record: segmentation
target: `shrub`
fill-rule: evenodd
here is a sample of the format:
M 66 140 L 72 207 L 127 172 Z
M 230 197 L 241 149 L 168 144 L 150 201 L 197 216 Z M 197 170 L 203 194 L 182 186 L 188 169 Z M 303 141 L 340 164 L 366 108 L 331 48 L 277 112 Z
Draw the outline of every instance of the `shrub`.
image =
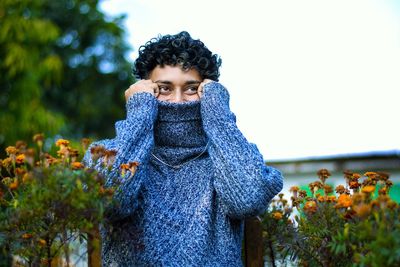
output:
M 278 199 L 273 200 L 269 211 L 265 213 L 262 220 L 264 232 L 265 254 L 274 267 L 278 261 L 284 264 L 286 260 L 291 260 L 302 266 L 400 266 L 400 220 L 399 205 L 389 197 L 389 191 L 393 184 L 389 178 L 389 174 L 381 172 L 365 172 L 363 181 L 361 181 L 362 175 L 348 171 L 344 171 L 345 185 L 340 185 L 335 188 L 335 193 L 331 186 L 325 183 L 330 175 L 329 170 L 323 169 L 317 172 L 319 180 L 309 184 L 311 195 L 295 186 L 291 188 L 291 205 L 281 193 Z

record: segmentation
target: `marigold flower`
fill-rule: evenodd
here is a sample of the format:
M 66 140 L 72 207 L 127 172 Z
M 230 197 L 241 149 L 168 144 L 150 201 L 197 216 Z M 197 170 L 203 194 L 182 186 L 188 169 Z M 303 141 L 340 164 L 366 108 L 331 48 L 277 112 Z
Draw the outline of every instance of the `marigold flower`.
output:
M 115 150 L 105 150 L 104 155 L 104 157 L 103 162 L 105 166 L 112 167 L 115 161 L 115 156 L 117 155 L 117 151 Z
M 16 143 L 15 147 L 17 148 L 19 152 L 20 152 L 24 151 L 27 147 L 27 143 L 24 141 L 20 140 L 19 139 Z
M 390 188 L 393 184 L 394 183 L 390 180 L 387 180 L 385 181 L 386 187 Z
M 353 209 L 358 217 L 363 218 L 364 218 L 368 217 L 371 212 L 371 206 L 369 204 L 361 203 L 357 205 L 355 205 L 354 204 Z
M 345 178 L 348 179 L 349 179 L 353 176 L 353 172 L 349 170 L 345 170 L 343 173 Z
M 19 164 L 23 164 L 25 161 L 25 155 L 23 154 L 21 154 L 17 156 L 16 159 L 16 163 Z
M 19 167 L 15 169 L 15 175 L 21 177 L 26 173 L 26 170 L 22 168 L 19 168 Z
M 335 189 L 336 193 L 341 194 L 345 193 L 346 189 L 343 185 L 338 185 Z
M 56 146 L 60 147 L 61 148 L 68 146 L 70 142 L 68 140 L 62 139 L 58 139 L 56 142 Z
M 104 156 L 106 150 L 104 146 L 100 145 L 96 145 L 92 147 L 91 147 L 90 151 L 92 158 L 93 161 L 97 161 L 99 158 Z
M 80 162 L 73 162 L 71 163 L 71 167 L 74 171 L 75 170 L 83 169 L 84 167 L 84 165 Z
M 327 195 L 333 192 L 332 186 L 328 185 L 324 185 L 324 189 L 325 195 Z
M 299 190 L 299 197 L 304 198 L 307 196 L 307 192 L 304 190 Z
M 358 173 L 353 173 L 352 176 L 352 178 L 357 180 L 361 178 L 361 175 Z
M 16 190 L 18 188 L 19 182 L 18 184 L 18 180 L 17 178 L 13 178 L 15 179 L 8 185 L 9 189 L 14 190 Z
M 375 190 L 375 186 L 369 185 L 368 186 L 364 186 L 362 189 L 363 194 L 364 193 L 369 193 L 367 194 L 374 192 Z
M 390 175 L 389 173 L 385 172 L 377 172 L 378 175 L 380 180 L 385 181 L 389 179 Z
M 135 174 L 136 170 L 139 165 L 139 162 L 135 161 L 134 162 L 130 162 L 129 165 L 129 169 L 131 173 L 131 177 Z M 284 197 L 283 196 L 283 195 L 282 193 L 282 197 L 279 195 L 280 198 Z
M 330 176 L 331 176 L 331 173 L 326 169 L 320 169 L 317 173 L 317 174 L 319 178 L 322 182 L 323 183 L 325 183 L 326 179 Z
M 272 218 L 276 220 L 278 220 L 282 219 L 283 215 L 281 212 L 277 211 L 278 212 L 273 212 L 272 214 Z
M 323 184 L 319 181 L 315 181 L 315 182 L 309 184 L 310 191 L 314 193 L 319 189 L 322 189 L 323 188 Z
M 33 137 L 33 141 L 36 142 L 43 141 L 44 139 L 44 135 L 41 133 L 37 134 L 36 133 Z
M 331 196 L 327 196 L 327 202 L 335 202 L 336 200 L 336 196 L 332 195 Z
M 8 146 L 6 149 L 7 156 L 8 155 L 16 155 L 16 154 L 18 151 L 16 147 L 12 146 Z
M 318 196 L 317 200 L 320 202 L 325 202 L 325 200 L 326 200 L 324 196 Z
M 350 189 L 357 189 L 362 185 L 357 181 L 351 181 L 349 184 Z
M 347 208 L 351 206 L 352 204 L 352 200 L 350 196 L 346 194 L 342 194 L 338 197 L 337 204 L 334 206 L 337 208 Z
M 21 237 L 24 239 L 29 239 L 33 237 L 33 235 L 29 233 L 24 233 Z
M 88 138 L 82 138 L 81 141 L 81 143 L 85 151 L 87 149 L 91 142 L 92 141 Z
M 372 177 L 376 177 L 378 174 L 375 172 L 367 172 L 363 174 L 365 175 L 363 176 Z
M 388 193 L 388 187 L 384 186 L 386 187 L 383 187 L 378 190 L 378 194 L 381 195 L 387 195 Z
M 40 239 L 39 238 L 38 243 L 40 247 L 45 247 L 47 244 L 46 240 L 42 239 Z
M 306 213 L 315 213 L 317 209 L 317 203 L 314 201 L 307 201 L 304 206 L 303 209 Z
M 292 186 L 289 191 L 292 192 L 298 192 L 300 190 L 298 186 Z

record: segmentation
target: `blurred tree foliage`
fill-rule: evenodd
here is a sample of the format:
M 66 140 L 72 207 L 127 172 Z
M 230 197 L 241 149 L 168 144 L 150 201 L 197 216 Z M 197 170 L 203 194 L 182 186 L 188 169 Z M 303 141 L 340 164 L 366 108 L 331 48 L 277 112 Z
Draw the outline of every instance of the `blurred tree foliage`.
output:
M 0 149 L 20 139 L 28 140 L 36 133 L 42 132 L 49 136 L 56 134 L 66 135 L 70 138 L 90 137 L 99 138 L 114 136 L 114 122 L 124 117 L 124 104 L 123 91 L 134 81 L 131 72 L 131 64 L 126 58 L 129 48 L 125 40 L 125 34 L 122 24 L 125 16 L 110 18 L 98 9 L 98 0 L 0 0 Z

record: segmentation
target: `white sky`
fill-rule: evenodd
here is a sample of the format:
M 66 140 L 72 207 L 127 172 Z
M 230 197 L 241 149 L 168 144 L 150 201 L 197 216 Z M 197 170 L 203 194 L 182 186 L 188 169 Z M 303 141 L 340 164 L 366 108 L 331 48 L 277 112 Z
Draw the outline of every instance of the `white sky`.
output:
M 200 1 L 186 0 L 105 0 L 100 6 L 109 14 L 127 13 L 128 17 L 126 21 L 129 41 L 134 50 L 129 58 L 136 59 L 138 47 L 159 34 L 174 34 L 186 29 L 195 39 L 201 39 L 211 51 L 220 55 L 223 60 L 220 81 L 231 93 L 231 108 L 237 117 L 238 126 L 250 142 L 256 143 L 265 159 L 282 159 L 381 150 L 400 149 L 399 99 L 400 79 L 400 3 L 393 0 L 278 1 L 267 0 L 227 1 L 205 0 Z

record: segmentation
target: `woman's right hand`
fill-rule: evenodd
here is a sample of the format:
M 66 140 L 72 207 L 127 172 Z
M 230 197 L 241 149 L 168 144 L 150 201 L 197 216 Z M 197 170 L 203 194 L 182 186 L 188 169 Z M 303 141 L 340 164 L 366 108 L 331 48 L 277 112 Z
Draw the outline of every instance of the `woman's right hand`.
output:
M 157 98 L 159 94 L 159 89 L 157 84 L 152 82 L 151 80 L 140 80 L 130 86 L 126 91 L 125 89 L 125 98 L 127 102 L 128 100 L 133 94 L 141 92 L 148 92 L 150 93 Z

